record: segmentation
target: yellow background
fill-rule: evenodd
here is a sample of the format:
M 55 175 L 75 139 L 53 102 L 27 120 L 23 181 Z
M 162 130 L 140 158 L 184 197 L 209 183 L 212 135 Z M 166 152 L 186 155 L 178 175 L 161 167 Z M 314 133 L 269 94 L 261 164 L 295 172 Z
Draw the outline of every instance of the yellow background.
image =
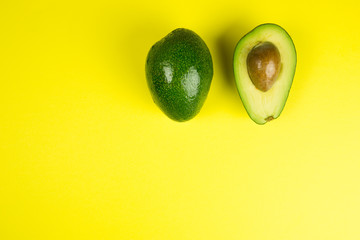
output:
M 321 239 L 360 240 L 360 57 L 359 4 L 354 1 L 205 1 L 97 1 L 5 1 L 0 4 L 0 239 L 69 239 L 240 240 L 317 240 Z M 245 34 L 258 25 L 267 22 L 277 23 L 286 29 L 294 40 L 298 55 L 298 65 L 289 98 L 280 118 L 263 126 L 256 125 L 247 115 L 236 90 L 232 73 L 232 55 L 236 42 Z M 152 101 L 145 79 L 145 58 L 152 45 L 177 27 L 186 27 L 198 33 L 208 45 L 214 61 L 214 78 L 208 97 L 199 115 L 189 122 L 179 123 L 169 120 Z

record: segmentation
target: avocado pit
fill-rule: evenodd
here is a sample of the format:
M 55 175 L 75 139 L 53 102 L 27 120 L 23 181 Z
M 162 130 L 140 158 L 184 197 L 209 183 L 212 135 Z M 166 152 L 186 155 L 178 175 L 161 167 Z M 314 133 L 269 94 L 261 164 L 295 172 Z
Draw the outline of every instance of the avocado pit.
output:
M 256 88 L 264 92 L 268 91 L 272 87 L 276 80 L 280 72 L 281 68 L 281 59 L 279 51 L 273 43 L 269 42 L 262 42 L 252 48 L 247 57 L 247 68 L 249 76 L 252 82 Z

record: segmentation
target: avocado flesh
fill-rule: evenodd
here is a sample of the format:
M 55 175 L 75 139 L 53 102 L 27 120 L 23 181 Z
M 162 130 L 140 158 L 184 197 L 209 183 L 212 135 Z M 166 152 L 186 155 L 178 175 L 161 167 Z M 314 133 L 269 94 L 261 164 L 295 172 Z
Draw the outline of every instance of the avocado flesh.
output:
M 258 124 L 264 124 L 269 121 L 278 118 L 282 111 L 285 105 L 292 83 L 295 72 L 297 59 L 295 47 L 291 38 L 285 30 L 279 26 L 274 24 L 264 24 L 255 28 L 241 39 L 238 43 L 235 49 L 233 63 L 236 85 L 240 96 L 246 110 L 251 119 Z M 280 71 L 272 87 L 266 91 L 262 91 L 255 87 L 249 75 L 247 65 L 247 59 L 248 55 L 255 46 L 265 42 L 269 42 L 275 45 L 279 52 L 280 53 L 281 63 Z
M 213 65 L 210 52 L 204 41 L 195 33 L 190 30 L 181 28 L 173 31 L 154 45 L 149 51 L 146 62 L 146 77 L 149 89 L 153 99 L 156 104 L 169 118 L 180 122 L 190 120 L 198 114 L 206 99 L 209 91 L 213 75 Z

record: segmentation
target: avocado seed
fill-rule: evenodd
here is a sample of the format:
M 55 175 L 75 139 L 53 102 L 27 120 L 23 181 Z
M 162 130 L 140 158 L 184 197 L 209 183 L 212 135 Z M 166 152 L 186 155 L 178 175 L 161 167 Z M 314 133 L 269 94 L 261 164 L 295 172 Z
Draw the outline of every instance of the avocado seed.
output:
M 281 59 L 279 51 L 275 45 L 269 42 L 264 42 L 259 44 L 252 48 L 247 57 L 247 69 L 251 80 L 256 88 L 264 92 L 268 91 L 272 87 L 276 80 L 280 72 L 281 68 Z

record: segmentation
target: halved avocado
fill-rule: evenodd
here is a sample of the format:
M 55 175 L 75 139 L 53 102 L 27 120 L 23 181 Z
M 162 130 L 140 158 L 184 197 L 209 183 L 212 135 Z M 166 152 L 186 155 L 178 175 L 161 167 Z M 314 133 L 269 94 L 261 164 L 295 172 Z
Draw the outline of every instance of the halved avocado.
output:
M 258 124 L 264 124 L 269 121 L 278 118 L 284 107 L 290 90 L 295 72 L 297 60 L 295 47 L 291 38 L 285 30 L 276 24 L 264 24 L 257 27 L 243 37 L 238 43 L 235 49 L 233 63 L 235 80 L 238 91 L 245 108 L 248 114 L 253 121 Z

